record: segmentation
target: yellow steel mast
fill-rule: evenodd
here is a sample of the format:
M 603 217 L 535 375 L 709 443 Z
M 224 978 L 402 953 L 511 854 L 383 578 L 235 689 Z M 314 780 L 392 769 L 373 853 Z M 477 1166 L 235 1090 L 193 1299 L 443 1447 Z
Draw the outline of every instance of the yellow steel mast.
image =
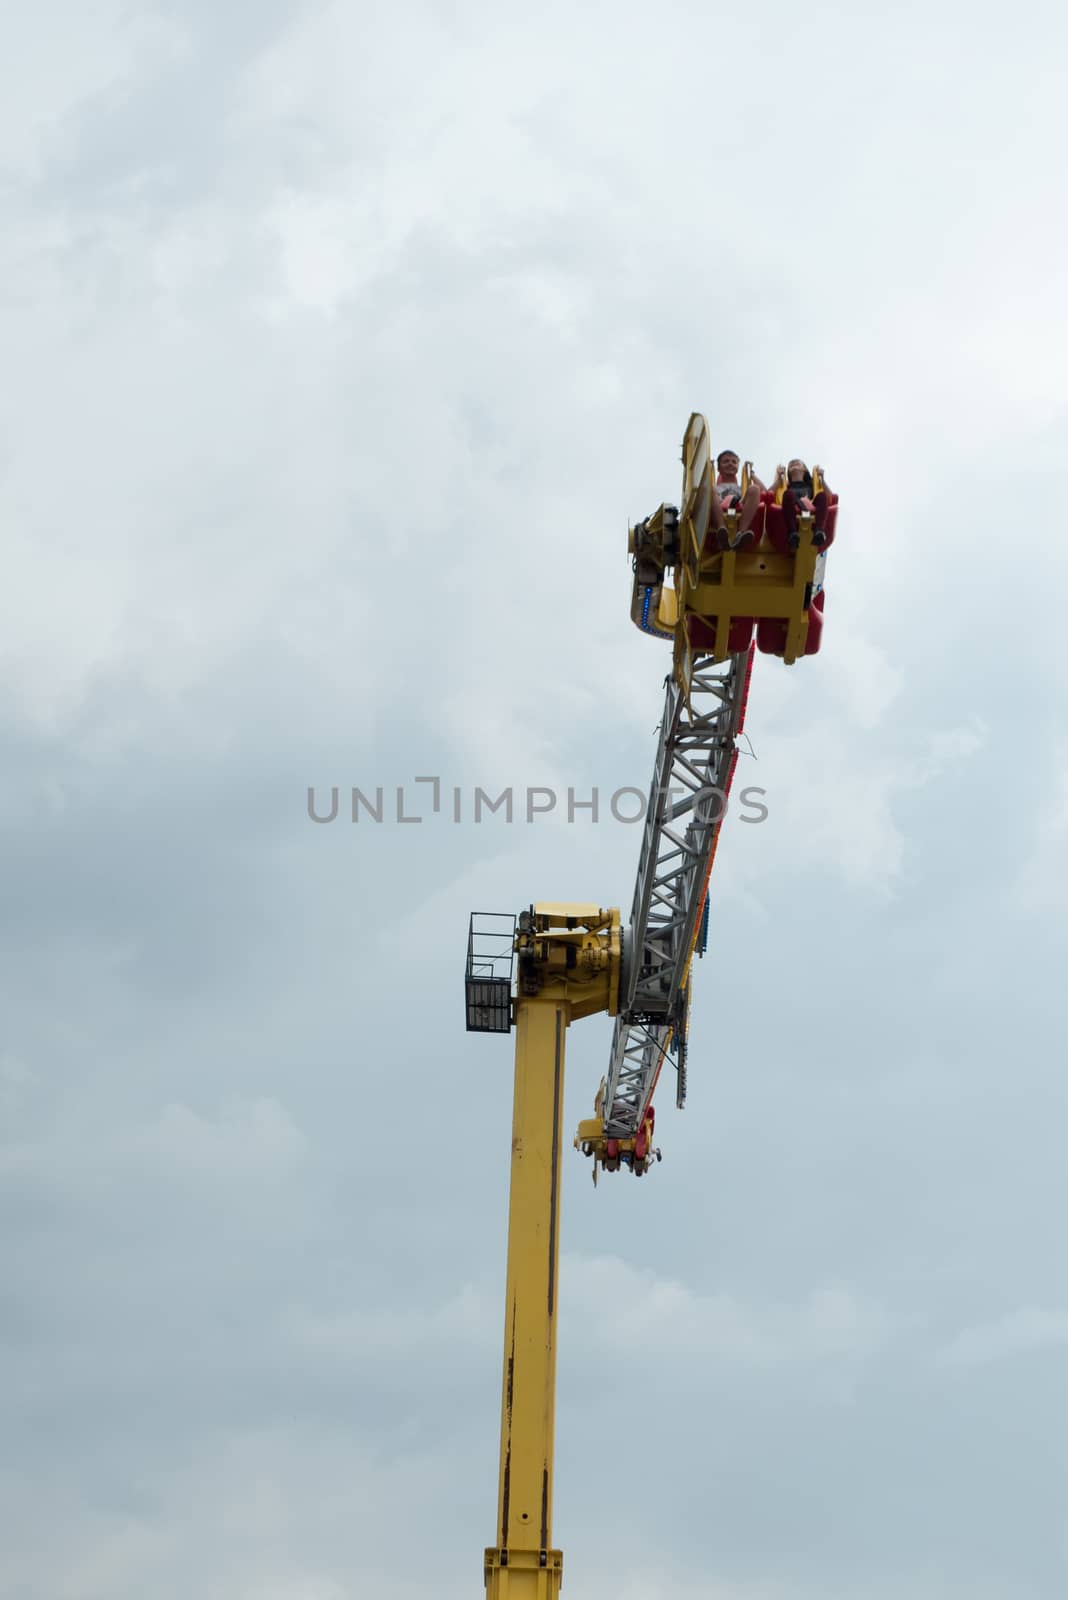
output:
M 620 912 L 582 904 L 538 904 L 519 915 L 515 946 L 518 968 L 514 1014 L 516 1037 L 497 1539 L 485 1553 L 484 1575 L 489 1600 L 556 1600 L 562 1584 L 562 1553 L 552 1547 L 552 1501 L 564 1064 L 566 1028 L 577 1018 L 618 1008 L 621 957 Z M 499 1023 L 478 1023 L 479 990 L 473 984 L 468 960 L 468 1026 L 503 1032 Z

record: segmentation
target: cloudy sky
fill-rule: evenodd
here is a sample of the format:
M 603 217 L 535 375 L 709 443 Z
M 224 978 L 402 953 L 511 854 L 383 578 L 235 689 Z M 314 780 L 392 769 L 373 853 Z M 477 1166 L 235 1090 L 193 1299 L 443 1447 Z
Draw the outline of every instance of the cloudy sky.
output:
M 1059 1600 L 1068 1585 L 1068 1315 L 1064 923 L 1068 903 L 1067 548 L 1063 538 L 1065 25 L 1051 4 L 749 5 L 362 5 L 263 0 L 257 5 L 7 4 L 0 78 L 0 749 L 2 753 L 0 1594 L 7 1600 L 391 1600 L 481 1594 L 481 1548 L 493 1539 L 512 1051 L 506 1041 L 464 1035 L 461 984 L 468 913 L 558 898 L 630 905 L 639 831 L 611 820 L 470 821 L 473 787 L 647 785 L 667 654 L 629 625 L 626 523 L 679 493 L 679 440 L 692 409 L 764 473 L 795 452 L 824 463 L 842 502 L 821 657 L 793 668 L 757 661 L 741 779 L 766 789 L 767 822 L 728 821 L 716 868 L 710 953 L 697 973 L 688 1110 L 659 1106 L 664 1162 L 647 1181 L 591 1182 L 577 1154 L 567 1161 L 555 1532 L 575 1600 Z M 570 1036 L 568 1125 L 588 1112 L 611 1037 L 603 1017 Z M 385 820 L 309 822 L 307 787 L 385 789 Z M 420 824 L 396 822 L 396 786 Z

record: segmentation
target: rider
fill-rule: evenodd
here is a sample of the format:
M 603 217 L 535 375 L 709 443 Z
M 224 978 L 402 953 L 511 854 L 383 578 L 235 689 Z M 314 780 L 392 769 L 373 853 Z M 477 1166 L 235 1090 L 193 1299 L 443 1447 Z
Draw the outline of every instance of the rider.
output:
M 729 546 L 729 536 L 724 512 L 737 509 L 739 515 L 739 530 L 733 548 L 739 549 L 755 543 L 752 524 L 756 516 L 765 486 L 753 475 L 743 497 L 738 477 L 740 457 L 731 450 L 720 451 L 716 460 L 717 474 L 710 509 L 710 519 L 719 549 L 724 552 Z
M 815 494 L 813 475 L 801 458 L 793 458 L 785 468 L 780 464 L 777 468 L 771 492 L 783 489 L 782 506 L 783 520 L 787 533 L 789 548 L 795 551 L 799 546 L 798 517 L 800 511 L 808 512 L 813 518 L 813 544 L 821 548 L 827 541 L 825 525 L 830 502 L 828 486 L 817 465 L 816 472 L 820 473 L 821 489 Z

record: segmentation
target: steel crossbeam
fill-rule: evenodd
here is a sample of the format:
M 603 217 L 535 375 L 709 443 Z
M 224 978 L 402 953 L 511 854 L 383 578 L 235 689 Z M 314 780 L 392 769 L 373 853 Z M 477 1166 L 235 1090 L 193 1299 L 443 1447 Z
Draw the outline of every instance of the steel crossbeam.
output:
M 609 1137 L 632 1137 L 640 1125 L 642 1116 L 650 1098 L 658 1072 L 668 1050 L 672 1030 L 668 1024 L 636 1022 L 618 1015 L 614 1028 L 610 1069 L 606 1082 L 604 1102 L 605 1132 Z

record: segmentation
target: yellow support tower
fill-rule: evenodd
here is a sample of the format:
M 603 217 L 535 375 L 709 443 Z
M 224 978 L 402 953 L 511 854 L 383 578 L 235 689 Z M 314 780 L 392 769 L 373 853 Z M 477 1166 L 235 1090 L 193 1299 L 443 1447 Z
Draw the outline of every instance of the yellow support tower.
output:
M 484 1575 L 489 1600 L 556 1600 L 562 1585 L 562 1553 L 552 1545 L 552 1511 L 561 1169 L 566 1028 L 579 1017 L 618 1009 L 621 951 L 619 911 L 581 904 L 539 904 L 520 914 L 514 942 L 518 968 L 514 1014 L 516 1037 L 497 1535 L 497 1544 L 485 1550 Z M 472 985 L 470 959 L 468 977 L 469 1026 L 476 1031 L 504 1031 L 476 1021 L 479 990 L 488 995 L 487 983 Z

